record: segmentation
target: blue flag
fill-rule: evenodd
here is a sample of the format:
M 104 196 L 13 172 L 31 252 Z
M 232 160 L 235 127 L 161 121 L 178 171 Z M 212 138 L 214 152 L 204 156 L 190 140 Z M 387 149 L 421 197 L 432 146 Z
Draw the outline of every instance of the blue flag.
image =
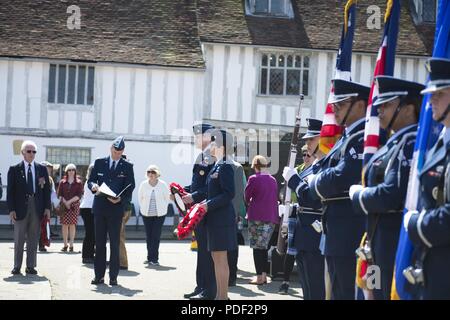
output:
M 427 151 L 435 144 L 441 130 L 442 125 L 433 120 L 431 106 L 429 103 L 429 93 L 423 99 L 415 148 L 411 169 L 408 187 L 408 193 L 405 206 L 404 214 L 409 210 L 422 210 L 421 205 L 418 200 L 419 190 L 419 184 L 418 175 L 422 169 Z M 410 292 L 408 292 L 408 283 L 406 279 L 403 275 L 403 270 L 412 264 L 413 246 L 402 224 L 396 256 L 396 261 L 394 271 L 394 278 L 391 295 L 391 299 L 397 299 L 408 300 L 412 298 Z M 436 25 L 435 40 L 433 53 L 433 57 L 450 58 L 450 0 L 439 0 L 438 15 Z

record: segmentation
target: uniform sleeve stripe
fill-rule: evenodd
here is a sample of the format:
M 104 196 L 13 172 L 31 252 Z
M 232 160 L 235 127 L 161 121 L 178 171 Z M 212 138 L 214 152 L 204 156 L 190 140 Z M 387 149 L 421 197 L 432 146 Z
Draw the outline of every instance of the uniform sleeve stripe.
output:
M 424 235 L 423 233 L 422 226 L 421 226 L 424 216 L 426 212 L 426 210 L 422 210 L 422 211 L 419 216 L 417 222 L 417 226 L 418 234 L 422 241 L 430 248 L 432 247 L 432 245 Z
M 326 198 L 319 192 L 318 187 L 316 182 L 317 178 L 321 175 L 319 174 L 317 175 L 313 178 L 312 182 L 314 185 L 315 191 L 319 197 L 323 200 Z

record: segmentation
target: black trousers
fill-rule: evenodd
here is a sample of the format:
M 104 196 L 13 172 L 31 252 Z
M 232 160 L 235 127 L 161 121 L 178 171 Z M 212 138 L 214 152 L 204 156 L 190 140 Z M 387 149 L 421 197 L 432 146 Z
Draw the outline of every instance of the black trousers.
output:
M 238 267 L 237 267 L 239 251 L 239 246 L 238 249 L 237 249 L 233 251 L 228 251 L 227 253 L 229 269 L 229 280 L 231 281 L 235 281 L 237 278 L 237 273 Z
M 216 284 L 214 264 L 211 254 L 207 248 L 207 236 L 206 227 L 203 220 L 196 226 L 195 233 L 198 247 L 197 252 L 197 261 L 196 276 L 197 286 L 196 290 L 202 290 L 204 295 L 211 299 L 215 299 L 217 289 Z
M 294 255 L 286 254 L 284 256 L 284 266 L 283 275 L 284 281 L 289 282 L 291 273 L 292 273 L 296 257 Z
M 332 292 L 331 297 L 332 300 L 355 300 L 355 288 L 356 266 L 356 257 L 344 257 L 326 256 L 327 265 L 330 277 L 331 285 Z
M 268 249 L 253 249 L 253 253 L 254 261 L 256 272 L 257 275 L 261 275 L 263 273 L 269 273 L 268 251 Z
M 297 262 L 300 275 L 300 279 L 303 293 L 304 300 L 325 300 L 325 287 L 324 258 L 319 251 L 315 252 L 303 251 L 299 251 L 297 255 Z
M 158 262 L 159 258 L 159 250 L 162 228 L 165 220 L 165 216 L 157 217 L 147 217 L 143 216 L 143 219 L 146 232 L 147 254 L 147 260 L 151 262 Z
M 99 279 L 104 277 L 106 269 L 106 250 L 107 236 L 109 236 L 110 244 L 110 254 L 109 273 L 110 279 L 116 280 L 119 273 L 120 259 L 119 255 L 120 241 L 120 231 L 122 222 L 123 210 L 120 215 L 116 212 L 110 212 L 106 211 L 94 215 L 96 251 L 94 265 L 95 273 L 95 277 Z
M 82 258 L 94 258 L 95 252 L 95 236 L 94 221 L 94 217 L 92 211 L 92 209 L 88 208 L 81 208 L 80 213 L 83 220 L 85 231 L 85 235 L 83 240 L 82 251 Z

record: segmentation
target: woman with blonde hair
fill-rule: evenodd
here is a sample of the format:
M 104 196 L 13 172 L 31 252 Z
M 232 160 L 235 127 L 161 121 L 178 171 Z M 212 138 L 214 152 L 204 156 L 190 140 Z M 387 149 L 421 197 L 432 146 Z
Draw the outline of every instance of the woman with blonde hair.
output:
M 147 251 L 147 258 L 146 263 L 155 266 L 159 266 L 159 247 L 162 228 L 170 201 L 170 193 L 167 184 L 159 178 L 161 174 L 159 168 L 155 165 L 150 165 L 146 171 L 146 179 L 140 183 L 138 194 L 139 200 L 140 212 L 143 218 L 146 233 Z
M 256 272 L 257 277 L 250 281 L 251 284 L 262 285 L 267 283 L 267 273 L 269 272 L 268 255 L 269 243 L 276 226 L 279 222 L 278 209 L 278 188 L 276 180 L 266 170 L 268 163 L 264 156 L 258 155 L 253 158 L 251 167 L 255 170 L 255 174 L 249 177 L 247 185 L 245 189 L 245 200 L 248 205 L 247 215 L 250 246 L 253 250 L 253 254 Z
M 58 188 L 58 196 L 60 200 L 60 207 L 63 206 L 65 212 L 60 218 L 60 222 L 62 225 L 62 230 L 64 245 L 64 247 L 60 250 L 67 253 L 68 247 L 70 252 L 74 251 L 73 245 L 76 231 L 76 226 L 80 208 L 80 200 L 83 194 L 83 186 L 81 182 L 77 177 L 76 172 L 76 166 L 73 164 L 68 164 L 65 168 L 65 176 L 60 182 Z M 69 241 L 69 247 L 68 244 L 68 237 Z

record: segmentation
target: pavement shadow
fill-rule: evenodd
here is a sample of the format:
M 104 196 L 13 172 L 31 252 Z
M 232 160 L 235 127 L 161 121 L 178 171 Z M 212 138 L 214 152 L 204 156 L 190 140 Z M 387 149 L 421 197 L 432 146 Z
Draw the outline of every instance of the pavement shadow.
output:
M 176 270 L 177 268 L 175 267 L 159 265 L 159 266 L 148 265 L 147 264 L 146 269 L 151 269 L 159 271 L 165 271 Z
M 97 287 L 91 291 L 98 293 L 111 295 L 112 294 L 124 296 L 128 297 L 132 297 L 138 294 L 143 292 L 143 290 L 137 290 L 126 288 L 119 284 L 119 285 L 113 287 L 105 285 L 101 285 L 95 286 Z
M 264 296 L 264 294 L 256 292 L 254 292 L 254 291 L 241 286 L 236 285 L 238 286 L 229 287 L 228 291 L 231 293 L 234 293 L 239 295 L 243 297 L 253 297 Z
M 119 275 L 119 276 L 132 277 L 138 276 L 140 273 L 135 271 L 129 270 L 120 270 Z
M 2 279 L 6 282 L 16 282 L 19 284 L 32 284 L 36 282 L 49 281 L 45 276 L 33 275 L 29 275 L 23 276 L 25 275 L 12 275 L 10 276 Z

